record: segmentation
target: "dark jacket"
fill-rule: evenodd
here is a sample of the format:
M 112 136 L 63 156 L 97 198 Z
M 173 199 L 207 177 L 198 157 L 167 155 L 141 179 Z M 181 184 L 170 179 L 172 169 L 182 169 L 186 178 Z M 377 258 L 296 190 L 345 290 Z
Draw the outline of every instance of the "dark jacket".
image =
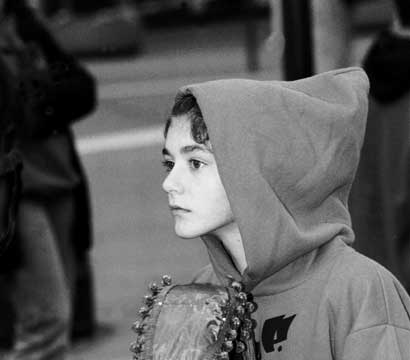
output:
M 23 0 L 6 1 L 7 19 L 1 24 L 0 39 L 0 60 L 5 63 L 9 76 L 13 78 L 11 88 L 16 94 L 16 106 L 9 110 L 9 115 L 19 124 L 17 133 L 18 143 L 23 162 L 21 200 L 36 201 L 47 209 L 69 197 L 74 200 L 74 231 L 69 233 L 76 252 L 76 277 L 73 322 L 73 335 L 92 333 L 94 322 L 92 280 L 87 251 L 91 246 L 92 230 L 88 184 L 78 155 L 75 149 L 70 125 L 92 111 L 96 103 L 96 88 L 94 79 L 73 57 L 63 51 L 30 8 L 26 6 Z M 10 345 L 12 338 L 12 313 L 4 286 L 0 282 L 0 301 L 1 307 L 0 345 Z M 21 264 L 18 238 L 8 248 L 1 261 L 0 273 L 10 273 Z
M 91 247 L 91 217 L 89 204 L 87 182 L 77 153 L 74 146 L 70 125 L 92 111 L 96 103 L 96 92 L 94 79 L 72 56 L 64 52 L 30 8 L 22 1 L 13 1 L 9 16 L 13 18 L 15 22 L 17 41 L 20 45 L 13 49 L 15 57 L 16 76 L 18 80 L 18 89 L 21 101 L 24 105 L 20 114 L 16 115 L 21 117 L 20 144 L 24 165 L 22 175 L 23 188 L 22 197 L 45 203 L 55 201 L 58 197 L 73 194 L 76 198 L 76 229 L 73 239 L 77 251 L 82 251 Z

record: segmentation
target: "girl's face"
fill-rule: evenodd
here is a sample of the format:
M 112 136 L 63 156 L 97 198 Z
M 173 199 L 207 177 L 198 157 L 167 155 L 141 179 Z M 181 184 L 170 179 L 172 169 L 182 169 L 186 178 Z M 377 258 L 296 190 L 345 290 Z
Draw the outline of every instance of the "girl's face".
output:
M 164 165 L 168 174 L 163 183 L 162 187 L 168 195 L 168 201 L 174 220 L 175 233 L 182 238 L 192 238 L 212 233 L 216 235 L 221 235 L 234 225 L 234 220 L 230 205 L 219 175 L 216 162 L 213 154 L 209 147 L 195 142 L 191 134 L 191 124 L 186 115 L 173 118 L 167 134 L 163 151 Z

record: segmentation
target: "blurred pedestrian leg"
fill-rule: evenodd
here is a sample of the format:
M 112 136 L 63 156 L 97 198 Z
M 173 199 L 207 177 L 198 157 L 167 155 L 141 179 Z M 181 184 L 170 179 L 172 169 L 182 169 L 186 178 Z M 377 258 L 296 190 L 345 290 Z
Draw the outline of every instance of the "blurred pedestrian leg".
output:
M 311 30 L 312 48 L 310 52 L 312 59 L 298 59 L 299 62 L 310 62 L 314 73 L 318 73 L 334 69 L 348 66 L 350 61 L 352 33 L 351 18 L 352 13 L 351 2 L 346 0 L 310 0 L 309 2 L 311 17 Z M 282 57 L 284 42 L 283 5 L 287 0 L 271 0 L 272 17 L 271 29 L 272 33 L 268 41 L 268 46 L 273 55 L 272 61 L 276 64 L 280 64 L 280 68 L 285 68 Z M 289 41 L 295 41 L 294 38 Z
M 352 16 L 350 1 L 340 0 L 311 0 L 313 25 L 313 62 L 315 65 L 315 73 L 319 73 L 330 70 L 348 66 L 350 64 L 352 33 L 352 26 L 351 22 Z
M 67 243 L 55 241 L 54 229 L 49 221 L 49 216 L 41 205 L 28 201 L 21 201 L 18 219 L 19 224 L 17 235 L 21 245 L 22 266 L 15 274 L 13 280 L 13 289 L 12 296 L 15 304 L 16 320 L 16 342 L 12 359 L 18 360 L 57 359 L 62 360 L 67 352 L 69 341 L 69 327 L 71 309 L 70 302 L 72 281 L 74 276 L 73 255 Z M 59 243 L 64 248 L 64 259 L 60 258 L 63 250 L 57 247 Z M 66 204 L 68 209 L 71 204 Z

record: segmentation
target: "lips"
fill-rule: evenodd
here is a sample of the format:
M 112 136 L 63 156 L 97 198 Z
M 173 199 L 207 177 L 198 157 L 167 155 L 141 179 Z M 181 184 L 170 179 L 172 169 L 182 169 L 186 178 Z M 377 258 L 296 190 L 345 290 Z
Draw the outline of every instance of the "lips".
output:
M 169 205 L 170 210 L 173 212 L 190 212 L 190 210 L 183 208 L 177 205 Z

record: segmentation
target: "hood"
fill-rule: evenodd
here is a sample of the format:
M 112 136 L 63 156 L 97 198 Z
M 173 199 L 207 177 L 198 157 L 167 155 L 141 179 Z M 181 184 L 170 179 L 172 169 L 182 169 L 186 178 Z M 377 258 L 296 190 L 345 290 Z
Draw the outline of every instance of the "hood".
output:
M 219 172 L 241 234 L 248 266 L 243 274 L 239 274 L 222 244 L 208 235 L 203 237 L 215 272 L 222 281 L 228 274 L 244 282 L 247 289 L 252 290 L 266 278 L 283 278 L 280 270 L 292 268 L 287 272 L 295 274 L 308 266 L 313 259 L 305 254 L 314 254 L 314 250 L 337 237 L 350 244 L 354 239 L 347 203 L 349 193 L 358 163 L 364 134 L 367 112 L 368 78 L 361 68 L 349 68 L 324 73 L 308 78 L 291 82 L 279 81 L 259 81 L 244 79 L 219 80 L 187 86 L 181 89 L 178 96 L 187 92 L 194 94 L 202 113 L 208 130 Z

